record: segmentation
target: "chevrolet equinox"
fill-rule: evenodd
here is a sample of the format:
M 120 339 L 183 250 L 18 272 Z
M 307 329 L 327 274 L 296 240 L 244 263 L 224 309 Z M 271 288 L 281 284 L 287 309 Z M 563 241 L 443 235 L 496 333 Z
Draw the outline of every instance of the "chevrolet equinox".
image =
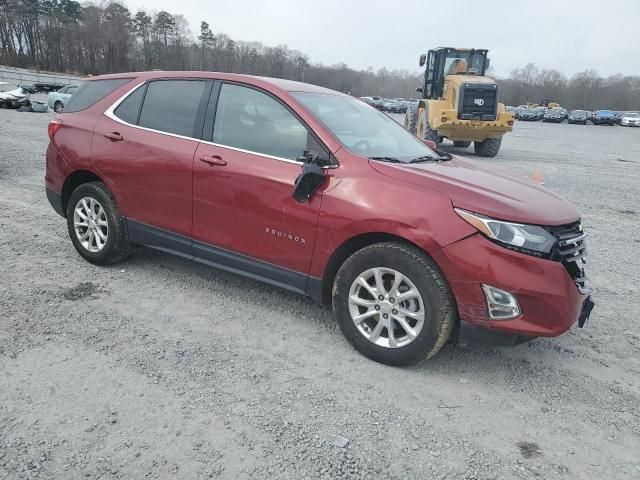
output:
M 585 237 L 578 212 L 564 199 L 534 183 L 438 150 L 433 142 L 422 142 L 389 117 L 354 97 L 320 87 L 286 80 L 209 72 L 151 72 L 99 76 L 86 81 L 63 111 L 47 127 L 50 140 L 46 157 L 46 194 L 55 211 L 66 218 L 70 239 L 80 255 L 93 264 L 106 265 L 126 259 L 132 245 L 148 246 L 297 292 L 330 306 L 346 338 L 363 355 L 388 365 L 406 365 L 431 357 L 450 339 L 465 343 L 515 344 L 536 337 L 561 335 L 577 321 L 582 328 L 593 306 L 584 278 Z

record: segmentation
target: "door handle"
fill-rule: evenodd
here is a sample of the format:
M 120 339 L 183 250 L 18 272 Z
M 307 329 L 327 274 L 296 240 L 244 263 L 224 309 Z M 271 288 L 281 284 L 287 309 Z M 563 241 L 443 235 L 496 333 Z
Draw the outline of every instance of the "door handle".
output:
M 200 161 L 209 165 L 210 166 L 226 166 L 227 162 L 217 155 L 209 156 L 205 155 L 205 156 L 198 157 Z
M 118 132 L 113 132 L 111 133 L 107 133 L 103 134 L 104 136 L 105 137 L 115 142 L 116 141 L 121 141 L 123 140 L 123 136 Z

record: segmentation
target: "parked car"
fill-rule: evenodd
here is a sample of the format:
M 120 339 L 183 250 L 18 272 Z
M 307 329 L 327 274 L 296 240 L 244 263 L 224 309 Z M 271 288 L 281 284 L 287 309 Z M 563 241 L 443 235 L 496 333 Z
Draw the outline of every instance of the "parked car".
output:
M 33 84 L 33 87 L 37 89 L 38 92 L 53 92 L 57 91 L 65 86 L 65 83 L 55 82 L 37 82 Z
M 543 122 L 561 123 L 565 120 L 564 113 L 561 109 L 549 109 L 544 113 L 543 118 Z
M 537 121 L 542 119 L 543 114 L 540 110 L 527 108 L 519 111 L 518 118 L 519 120 L 530 121 Z
M 608 110 L 600 110 L 593 112 L 591 120 L 594 125 L 615 125 L 616 123 L 615 115 L 612 111 Z
M 31 104 L 28 93 L 20 86 L 17 87 L 10 90 L 0 92 L 0 109 L 7 109 L 11 108 L 16 109 L 25 106 L 30 106 Z
M 620 126 L 629 126 L 640 127 L 640 113 L 636 112 L 627 112 L 621 117 Z
M 436 150 L 433 142 L 421 142 L 394 120 L 350 96 L 317 86 L 287 80 L 208 72 L 157 72 L 98 76 L 84 83 L 65 110 L 50 122 L 45 177 L 47 197 L 56 212 L 65 217 L 71 241 L 80 255 L 93 264 L 104 265 L 125 260 L 134 244 L 144 245 L 286 288 L 330 305 L 345 336 L 361 353 L 377 361 L 393 365 L 411 364 L 434 355 L 453 335 L 464 345 L 474 340 L 516 343 L 536 337 L 561 335 L 575 323 L 583 326 L 593 306 L 584 275 L 585 236 L 578 212 L 562 198 L 531 181 Z
M 569 113 L 568 120 L 568 124 L 579 124 L 586 125 L 588 117 L 589 112 L 582 110 L 574 110 Z
M 67 85 L 62 88 L 56 92 L 49 93 L 47 101 L 49 108 L 53 109 L 57 113 L 62 113 L 66 105 L 71 99 L 74 94 L 78 89 L 78 85 Z
M 386 112 L 393 113 L 404 113 L 407 107 L 401 102 L 394 100 L 390 100 L 388 99 L 383 102 L 382 106 L 382 110 Z

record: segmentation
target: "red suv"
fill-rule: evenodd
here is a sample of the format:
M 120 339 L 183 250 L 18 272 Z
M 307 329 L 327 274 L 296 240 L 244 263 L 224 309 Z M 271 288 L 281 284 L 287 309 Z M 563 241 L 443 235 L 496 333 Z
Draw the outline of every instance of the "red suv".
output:
M 100 76 L 85 82 L 62 114 L 50 122 L 46 180 L 47 196 L 54 209 L 67 220 L 70 239 L 81 256 L 94 264 L 108 264 L 125 259 L 132 244 L 148 246 L 292 290 L 331 306 L 346 338 L 365 356 L 390 365 L 410 364 L 432 356 L 449 340 L 513 344 L 538 336 L 560 336 L 577 320 L 582 327 L 593 306 L 584 278 L 585 237 L 577 211 L 560 197 L 529 181 L 444 153 L 418 140 L 385 114 L 350 96 L 316 86 L 284 80 L 229 74 L 197 72 L 152 72 Z

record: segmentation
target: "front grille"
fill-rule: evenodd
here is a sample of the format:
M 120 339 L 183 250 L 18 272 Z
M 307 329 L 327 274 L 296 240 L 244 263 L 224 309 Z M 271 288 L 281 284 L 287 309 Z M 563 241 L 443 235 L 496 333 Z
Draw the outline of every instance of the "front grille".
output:
M 496 84 L 470 83 L 466 83 L 461 86 L 459 102 L 458 115 L 458 119 L 469 120 L 476 119 L 489 121 L 496 119 L 497 113 L 497 108 L 498 88 Z
M 551 255 L 552 260 L 561 262 L 581 291 L 586 288 L 586 278 L 584 270 L 586 252 L 586 234 L 583 232 L 581 222 L 578 221 L 571 224 L 559 226 L 549 227 L 550 231 L 557 239 Z

